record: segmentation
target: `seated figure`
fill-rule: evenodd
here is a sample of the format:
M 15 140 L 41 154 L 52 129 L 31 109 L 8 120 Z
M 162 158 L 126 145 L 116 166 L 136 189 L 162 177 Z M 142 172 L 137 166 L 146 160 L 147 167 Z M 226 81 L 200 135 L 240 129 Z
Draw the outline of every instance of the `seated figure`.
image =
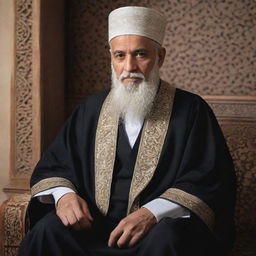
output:
M 113 10 L 109 16 L 109 39 L 112 73 L 111 89 L 92 95 L 80 104 L 66 122 L 60 132 L 39 161 L 31 177 L 31 188 L 32 196 L 28 210 L 30 222 L 30 228 L 20 247 L 19 256 L 71 256 L 103 255 L 120 256 L 146 256 L 225 255 L 231 248 L 234 237 L 234 226 L 233 219 L 236 187 L 234 167 L 222 132 L 210 107 L 200 96 L 180 89 L 160 79 L 159 70 L 163 64 L 166 50 L 162 46 L 167 21 L 164 15 L 151 8 L 127 6 Z

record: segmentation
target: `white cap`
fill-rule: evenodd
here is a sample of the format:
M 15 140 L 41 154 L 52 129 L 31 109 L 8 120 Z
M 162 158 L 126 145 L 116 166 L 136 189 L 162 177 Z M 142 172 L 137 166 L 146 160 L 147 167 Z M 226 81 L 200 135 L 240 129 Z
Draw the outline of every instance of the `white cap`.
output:
M 109 15 L 109 42 L 115 37 L 122 35 L 138 35 L 147 37 L 153 40 L 162 45 L 164 37 L 165 30 L 166 24 L 166 19 L 163 14 L 158 11 L 154 9 L 144 7 L 126 6 L 128 7 L 123 7 L 113 10 Z

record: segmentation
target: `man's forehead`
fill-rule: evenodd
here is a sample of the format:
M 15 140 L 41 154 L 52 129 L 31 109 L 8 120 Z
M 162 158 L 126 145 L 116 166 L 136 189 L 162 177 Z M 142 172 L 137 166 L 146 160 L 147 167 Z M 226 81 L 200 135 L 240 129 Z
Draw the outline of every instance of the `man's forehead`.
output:
M 135 49 L 141 49 L 145 48 L 145 49 L 154 47 L 153 46 L 153 40 L 150 39 L 146 37 L 137 35 L 120 35 L 122 36 L 118 36 L 112 39 L 110 43 L 112 49 L 128 49 L 126 48 Z

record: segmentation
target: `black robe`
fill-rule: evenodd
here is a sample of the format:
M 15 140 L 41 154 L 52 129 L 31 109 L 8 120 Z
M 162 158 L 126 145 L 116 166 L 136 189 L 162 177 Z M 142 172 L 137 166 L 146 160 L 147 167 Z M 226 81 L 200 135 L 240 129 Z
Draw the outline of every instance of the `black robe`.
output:
M 164 193 L 171 188 L 177 189 L 202 200 L 214 214 L 215 220 L 211 231 L 198 215 L 198 210 L 193 211 L 193 207 L 189 208 L 192 217 L 212 235 L 223 252 L 231 247 L 234 237 L 234 228 L 235 184 L 235 173 L 231 157 L 220 128 L 212 111 L 206 102 L 200 96 L 176 88 L 170 122 L 158 163 L 152 179 L 140 195 L 140 206 L 158 197 L 169 199 Z M 80 196 L 86 200 L 95 219 L 103 220 L 113 228 L 125 215 L 125 211 L 113 220 L 111 219 L 115 196 L 119 194 L 113 189 L 119 178 L 113 178 L 112 190 L 113 194 L 110 200 L 109 212 L 105 216 L 99 210 L 95 201 L 95 177 L 94 173 L 95 163 L 95 140 L 98 121 L 103 103 L 110 91 L 104 91 L 89 98 L 80 104 L 68 120 L 54 141 L 39 161 L 31 178 L 31 187 L 35 186 L 43 180 L 55 177 L 63 178 L 69 181 Z M 29 213 L 31 228 L 53 207 L 41 204 L 34 197 L 29 204 Z M 137 145 L 129 156 L 130 164 L 128 168 L 132 176 L 140 137 L 136 140 Z M 38 189 L 42 191 L 55 186 L 54 184 Z M 130 185 L 128 181 L 124 198 L 130 195 L 127 191 Z M 181 202 L 174 200 L 175 202 L 187 207 Z M 117 184 L 117 191 L 120 191 Z

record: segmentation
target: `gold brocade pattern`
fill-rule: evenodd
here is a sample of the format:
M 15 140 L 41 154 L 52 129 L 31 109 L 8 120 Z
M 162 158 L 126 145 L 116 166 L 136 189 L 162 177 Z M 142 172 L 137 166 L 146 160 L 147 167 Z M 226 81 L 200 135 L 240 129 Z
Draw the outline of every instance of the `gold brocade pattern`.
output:
M 144 190 L 151 180 L 153 176 L 158 163 L 168 128 L 172 110 L 173 101 L 175 93 L 175 88 L 162 81 L 159 92 L 157 96 L 152 110 L 145 122 L 141 137 L 141 139 L 136 162 L 134 170 L 133 177 L 130 190 L 128 208 L 128 213 L 135 211 L 138 207 L 139 202 L 138 197 L 140 193 Z
M 40 181 L 33 186 L 32 185 L 31 192 L 32 196 L 33 196 L 38 193 L 45 190 L 56 187 L 61 186 L 67 187 L 73 189 L 75 192 L 76 190 L 76 189 L 74 185 L 67 179 L 60 177 L 53 177 L 51 178 L 47 178 Z
M 116 115 L 114 115 L 110 108 L 111 104 L 111 92 L 106 99 L 103 105 L 99 119 L 98 124 L 96 135 L 95 148 L 95 197 L 96 203 L 98 207 L 103 214 L 107 213 L 109 205 L 113 172 L 116 152 L 117 137 L 118 129 L 118 125 L 119 117 Z
M 133 211 L 138 208 L 139 202 L 138 196 L 149 183 L 152 178 L 158 162 L 168 127 L 172 110 L 173 100 L 175 92 L 175 88 L 170 86 L 166 82 L 162 82 L 154 104 L 153 109 L 146 120 L 143 130 L 131 185 L 129 196 L 128 213 Z M 113 172 L 116 152 L 117 137 L 118 129 L 118 116 L 113 115 L 110 108 L 111 104 L 111 92 L 103 104 L 103 105 L 99 119 L 96 136 L 95 157 L 95 194 L 96 204 L 103 214 L 107 213 L 109 205 Z
M 210 207 L 203 201 L 197 197 L 186 192 L 182 190 L 174 188 L 171 188 L 167 190 L 159 197 L 165 198 L 172 201 L 184 206 L 200 217 L 209 228 L 211 231 L 213 228 L 215 218 L 214 213 Z

